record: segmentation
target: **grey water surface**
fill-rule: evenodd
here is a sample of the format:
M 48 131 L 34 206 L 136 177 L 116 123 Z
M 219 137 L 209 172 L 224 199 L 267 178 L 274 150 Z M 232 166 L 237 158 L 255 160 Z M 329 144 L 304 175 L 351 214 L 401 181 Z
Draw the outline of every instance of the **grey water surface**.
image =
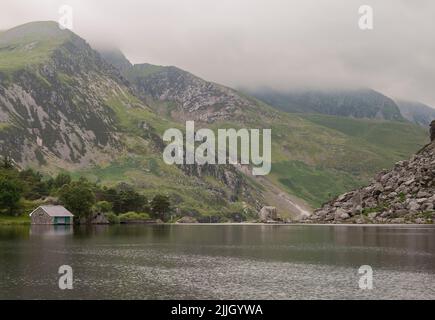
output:
M 435 299 L 435 226 L 357 226 L 285 225 L 242 225 L 129 225 L 84 227 L 70 226 L 0 226 L 0 299 Z M 70 265 L 73 271 L 73 290 L 59 290 L 59 268 L 63 265 Z M 363 265 L 369 265 L 373 271 L 373 290 L 364 290 L 359 288 L 360 275 L 357 270 Z

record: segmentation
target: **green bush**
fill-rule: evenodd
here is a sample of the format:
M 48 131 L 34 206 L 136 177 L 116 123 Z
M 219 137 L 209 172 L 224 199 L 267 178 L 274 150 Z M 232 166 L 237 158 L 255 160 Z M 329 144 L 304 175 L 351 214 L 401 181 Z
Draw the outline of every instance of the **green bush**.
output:
M 118 215 L 120 222 L 124 222 L 134 220 L 146 220 L 150 219 L 150 218 L 149 214 L 145 213 L 128 212 L 126 213 Z
M 109 212 L 104 214 L 107 219 L 108 220 L 110 224 L 118 224 L 120 223 L 120 219 L 117 215 L 112 212 Z

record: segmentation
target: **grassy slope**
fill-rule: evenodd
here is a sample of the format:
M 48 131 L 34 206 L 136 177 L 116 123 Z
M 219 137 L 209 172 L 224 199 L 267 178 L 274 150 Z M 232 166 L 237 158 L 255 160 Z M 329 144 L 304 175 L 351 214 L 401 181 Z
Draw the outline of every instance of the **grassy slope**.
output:
M 26 225 L 30 224 L 30 218 L 28 215 L 12 216 L 4 215 L 0 215 L 0 225 Z
M 42 63 L 48 59 L 53 51 L 72 36 L 72 33 L 68 31 L 63 31 L 59 29 L 54 22 L 38 22 L 36 23 L 26 24 L 0 33 L 0 71 L 7 73 L 15 71 L 24 68 L 28 66 Z
M 322 115 L 290 114 L 277 113 L 266 106 L 261 106 L 261 111 L 254 109 L 246 112 L 246 116 L 249 120 L 245 125 L 252 128 L 272 128 L 272 172 L 267 178 L 282 189 L 307 201 L 311 206 L 315 207 L 334 196 L 368 182 L 369 178 L 379 170 L 390 167 L 396 162 L 407 158 L 427 142 L 427 133 L 419 127 L 410 123 L 386 121 L 358 120 L 342 117 Z M 241 127 L 240 123 L 219 123 L 214 126 L 232 127 Z
M 20 206 L 21 210 L 17 212 L 18 216 L 12 216 L 5 213 L 7 212 L 0 212 L 0 225 L 26 225 L 30 224 L 30 220 L 29 213 L 36 209 L 39 205 L 43 204 L 39 200 L 33 201 L 22 199 L 21 200 Z
M 166 67 L 164 66 L 160 66 L 148 64 L 136 64 L 134 67 L 129 69 L 125 71 L 125 75 L 127 79 L 134 79 L 138 77 L 145 77 L 153 74 L 160 71 L 164 70 Z
M 410 151 L 416 150 L 420 146 L 422 146 L 427 138 L 427 134 L 424 129 L 411 123 L 393 122 L 369 120 L 358 120 L 340 117 L 316 115 L 303 115 L 304 118 L 315 123 L 338 131 L 347 135 L 355 139 L 360 139 L 380 149 L 379 151 L 388 158 L 399 157 L 405 157 L 409 155 Z
M 358 120 L 340 117 L 321 115 L 301 115 L 301 118 L 310 122 L 314 125 L 324 126 L 325 133 L 335 132 L 337 137 L 325 141 L 324 150 L 319 153 L 318 146 L 305 140 L 306 150 L 310 150 L 314 153 L 312 161 L 303 161 L 289 151 L 288 160 L 278 161 L 273 167 L 271 177 L 286 188 L 290 192 L 305 199 L 314 206 L 318 206 L 323 202 L 336 195 L 366 183 L 373 174 L 382 169 L 390 167 L 397 161 L 407 158 L 426 143 L 427 135 L 420 127 L 408 123 L 381 121 Z

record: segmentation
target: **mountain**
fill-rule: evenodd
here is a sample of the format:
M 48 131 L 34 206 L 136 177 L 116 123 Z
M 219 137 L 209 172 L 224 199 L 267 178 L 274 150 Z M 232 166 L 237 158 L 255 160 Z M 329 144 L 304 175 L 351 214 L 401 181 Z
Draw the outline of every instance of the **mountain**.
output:
M 248 210 L 257 210 L 266 203 L 259 187 L 232 166 L 191 168 L 166 166 L 162 160 L 163 142 L 160 138 L 164 130 L 178 125 L 158 115 L 134 95 L 134 91 L 116 68 L 109 64 L 81 38 L 67 30 L 60 30 L 55 22 L 36 22 L 17 27 L 0 34 L 0 154 L 9 156 L 21 167 L 32 167 L 48 172 L 67 170 L 78 176 L 84 176 L 107 185 L 128 182 L 150 195 L 160 192 L 168 193 L 174 205 L 191 214 L 215 214 L 221 217 Z
M 377 174 L 370 185 L 341 195 L 326 204 L 315 212 L 307 221 L 316 222 L 343 223 L 433 223 L 435 216 L 435 140 L 416 154 L 408 161 L 401 161 L 395 164 L 394 168 L 390 170 L 383 170 Z
M 233 89 L 207 81 L 179 68 L 158 66 L 147 64 L 131 65 L 119 51 L 115 54 L 103 53 L 103 57 L 89 46 L 86 41 L 70 31 L 60 30 L 55 22 L 36 22 L 17 27 L 0 34 L 0 156 L 9 155 L 21 167 L 32 167 L 45 172 L 69 171 L 76 177 L 83 176 L 107 186 L 128 182 L 150 197 L 158 192 L 168 194 L 174 207 L 179 208 L 182 214 L 194 215 L 206 221 L 225 221 L 229 219 L 253 218 L 263 205 L 275 205 L 284 218 L 301 216 L 333 196 L 366 183 L 370 175 L 408 156 L 426 143 L 427 136 L 424 129 L 406 122 L 357 119 L 334 116 L 284 113 L 254 98 Z M 272 173 L 267 176 L 251 176 L 246 167 L 204 165 L 188 165 L 170 166 L 163 163 L 162 152 L 165 145 L 161 138 L 165 130 L 171 128 L 183 129 L 185 120 L 196 120 L 195 128 L 208 127 L 215 131 L 220 128 L 245 128 L 272 129 Z
M 158 113 L 178 122 L 193 119 L 202 121 L 202 125 L 215 129 L 219 127 L 271 128 L 273 142 L 272 159 L 273 163 L 271 174 L 264 178 L 255 178 L 272 189 L 271 185 L 281 190 L 270 195 L 278 203 L 281 199 L 276 194 L 290 194 L 306 201 L 311 205 L 315 206 L 346 189 L 358 186 L 368 181 L 369 177 L 377 171 L 409 155 L 423 145 L 427 138 L 423 129 L 405 122 L 359 119 L 354 119 L 336 116 L 283 113 L 250 96 L 240 92 L 202 79 L 190 73 L 175 67 L 167 67 L 148 64 L 134 65 L 123 72 L 124 77 L 132 83 L 137 95 Z
M 116 125 L 113 111 L 105 106 L 106 96 L 112 95 L 112 90 L 129 91 L 118 72 L 110 67 L 85 41 L 69 31 L 61 31 L 55 23 L 40 22 L 23 25 L 4 32 L 0 36 L 0 121 L 2 129 L 0 133 L 1 149 L 2 153 L 9 153 L 14 160 L 24 165 L 46 162 L 45 158 L 59 159 L 78 164 L 86 164 L 104 157 L 118 149 L 120 136 L 114 129 Z
M 127 70 L 133 67 L 131 63 L 124 55 L 119 49 L 114 48 L 106 49 L 108 48 L 104 49 L 99 49 L 98 51 L 103 58 L 105 60 L 115 67 L 118 70 L 123 74 Z
M 404 120 L 397 105 L 393 100 L 378 92 L 371 89 L 347 90 L 293 90 L 282 92 L 269 89 L 261 89 L 253 91 L 247 91 L 252 95 L 262 101 L 285 112 L 302 113 L 315 113 L 356 118 L 377 119 L 400 121 Z
M 435 109 L 422 103 L 413 101 L 398 100 L 396 102 L 399 107 L 402 114 L 404 118 L 412 122 L 427 128 L 430 125 L 431 121 L 435 120 Z
M 190 73 L 173 66 L 166 67 L 147 64 L 137 64 L 124 71 L 124 75 L 133 85 L 138 95 L 146 101 L 152 100 L 153 101 L 170 103 L 171 105 L 168 111 L 171 117 L 178 120 L 196 120 L 210 123 L 219 120 L 225 120 L 243 117 L 244 112 L 253 105 L 252 101 L 242 96 L 234 90 L 199 78 Z

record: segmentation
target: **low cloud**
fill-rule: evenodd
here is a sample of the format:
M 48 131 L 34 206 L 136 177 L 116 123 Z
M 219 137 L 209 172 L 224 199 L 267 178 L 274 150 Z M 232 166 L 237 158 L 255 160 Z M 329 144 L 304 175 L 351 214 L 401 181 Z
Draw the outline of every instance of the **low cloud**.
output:
M 308 0 L 223 0 L 219 1 L 203 0 L 150 0 L 146 1 L 84 0 L 57 1 L 3 0 L 0 16 L 0 29 L 6 29 L 25 22 L 40 20 L 59 20 L 58 8 L 64 3 L 74 8 L 74 31 L 96 46 L 118 46 L 133 63 L 145 62 L 167 65 L 176 65 L 209 80 L 235 87 L 270 87 L 280 90 L 297 87 L 371 87 L 393 97 L 418 100 L 435 106 L 435 62 L 434 20 L 435 2 L 428 0 L 411 1 L 401 0 L 363 1 L 359 0 L 332 0 L 328 1 Z M 358 7 L 367 4 L 374 8 L 374 30 L 362 31 L 358 28 Z

